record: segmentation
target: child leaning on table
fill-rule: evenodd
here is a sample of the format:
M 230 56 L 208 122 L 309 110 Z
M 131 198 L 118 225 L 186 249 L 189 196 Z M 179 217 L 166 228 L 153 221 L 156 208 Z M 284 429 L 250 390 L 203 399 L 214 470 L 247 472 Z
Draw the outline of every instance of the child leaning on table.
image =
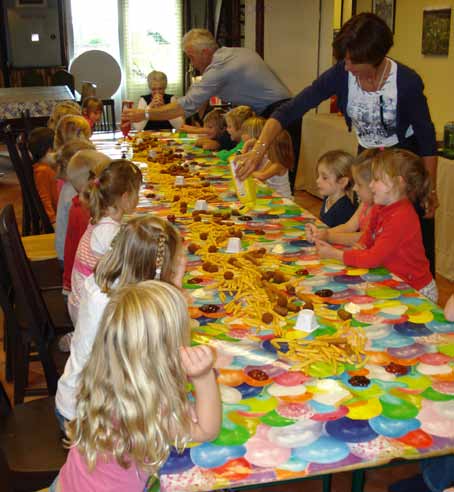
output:
M 120 228 L 121 221 L 124 215 L 133 212 L 138 202 L 139 189 L 142 182 L 142 175 L 140 171 L 131 161 L 121 159 L 111 161 L 109 165 L 103 169 L 99 176 L 88 183 L 85 196 L 90 210 L 91 221 L 79 242 L 74 261 L 71 277 L 71 292 L 68 299 L 68 310 L 74 325 L 77 321 L 81 291 L 85 280 L 92 273 L 98 261 L 106 252 L 110 246 L 112 240 Z
M 80 150 L 89 149 L 95 149 L 94 145 L 90 142 L 85 140 L 73 140 L 59 148 L 55 155 L 58 177 L 63 179 L 64 183 L 59 194 L 56 217 L 55 246 L 58 259 L 63 272 L 64 248 L 70 207 L 73 197 L 78 193 L 69 180 L 68 182 L 66 172 L 68 164 L 73 155 Z
M 224 113 L 218 109 L 214 109 L 205 115 L 203 122 L 203 128 L 206 132 L 206 136 L 201 137 L 196 140 L 195 145 L 201 147 L 205 150 L 212 150 L 216 151 L 221 150 L 231 150 L 236 144 L 231 139 L 226 130 L 226 123 L 224 117 Z
M 95 179 L 111 160 L 108 156 L 100 152 L 89 149 L 79 151 L 70 159 L 67 169 L 67 176 L 68 180 L 73 186 L 77 193 L 72 199 L 71 205 L 69 209 L 67 230 L 66 234 L 64 250 L 64 258 L 63 289 L 69 293 L 71 289 L 71 275 L 76 252 L 79 242 L 89 223 L 90 217 L 90 212 L 88 207 L 88 203 L 84 197 L 84 192 L 90 179 Z
M 224 115 L 227 127 L 226 127 L 231 139 L 235 142 L 240 143 L 242 134 L 241 128 L 244 122 L 249 118 L 255 116 L 254 112 L 251 107 L 243 105 L 234 108 L 229 111 Z
M 33 174 L 36 188 L 47 215 L 51 223 L 54 224 L 56 220 L 56 213 L 58 201 L 57 176 L 54 167 L 54 163 L 51 154 L 53 146 L 54 134 L 53 130 L 46 127 L 40 127 L 32 130 L 28 139 L 28 145 L 33 161 Z
M 342 260 L 346 265 L 364 268 L 372 268 L 384 266 L 435 303 L 438 297 L 437 287 L 430 271 L 429 264 L 424 250 L 418 217 L 411 202 L 419 203 L 427 209 L 429 205 L 431 182 L 421 158 L 409 151 L 398 149 L 389 149 L 378 153 L 374 158 L 372 164 L 373 178 L 370 185 L 373 195 L 375 204 L 380 205 L 376 221 L 370 225 L 361 238 L 362 249 L 339 250 L 323 241 L 316 241 L 320 256 Z
M 354 159 L 350 154 L 341 150 L 334 150 L 326 153 L 320 157 L 317 166 L 317 178 L 316 182 L 321 195 L 324 197 L 320 213 L 320 220 L 330 227 L 334 227 L 345 223 L 352 217 L 356 209 L 356 205 L 353 202 L 352 190 L 353 184 L 352 173 L 351 169 Z
M 81 375 L 75 418 L 67 426 L 69 450 L 67 461 L 49 490 L 59 492 L 118 492 L 142 492 L 149 476 L 156 476 L 169 455 L 173 446 L 181 450 L 191 441 L 210 441 L 217 436 L 221 423 L 221 402 L 213 367 L 214 357 L 210 348 L 205 345 L 190 347 L 190 330 L 187 304 L 181 292 L 173 286 L 164 282 L 150 280 L 118 289 L 112 296 L 103 314 L 90 357 Z M 187 385 L 190 380 L 194 387 L 195 403 L 193 408 L 187 397 Z
M 352 173 L 354 181 L 353 192 L 354 190 L 359 201 L 359 205 L 352 217 L 346 223 L 327 229 L 319 229 L 313 224 L 307 224 L 306 229 L 306 239 L 310 241 L 323 240 L 332 243 L 353 246 L 359 242 L 362 235 L 367 229 L 370 223 L 376 219 L 379 206 L 373 203 L 373 195 L 370 187 L 370 183 L 372 179 L 372 159 L 381 151 L 378 149 L 367 149 L 360 153 L 352 165 Z
M 71 343 L 71 351 L 63 374 L 59 380 L 56 398 L 56 414 L 63 431 L 65 421 L 74 419 L 76 408 L 76 396 L 82 370 L 89 359 L 94 339 L 98 330 L 101 317 L 110 298 L 119 288 L 147 280 L 161 280 L 181 288 L 186 264 L 186 259 L 181 238 L 177 230 L 167 221 L 151 215 L 133 217 L 122 226 L 112 242 L 111 247 L 99 261 L 93 274 L 86 279 L 81 289 L 79 313 Z

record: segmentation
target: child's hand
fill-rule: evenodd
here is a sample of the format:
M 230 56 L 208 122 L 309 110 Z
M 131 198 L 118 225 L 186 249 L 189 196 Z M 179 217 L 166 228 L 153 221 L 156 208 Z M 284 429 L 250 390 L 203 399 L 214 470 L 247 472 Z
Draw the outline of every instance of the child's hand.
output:
M 212 351 L 208 345 L 200 345 L 193 347 L 181 347 L 180 350 L 182 365 L 188 377 L 193 378 L 199 378 L 209 373 L 213 367 L 214 361 L 214 356 Z
M 316 239 L 318 240 L 315 241 L 318 253 L 321 258 L 331 258 L 338 259 L 342 260 L 343 254 L 343 252 L 334 247 L 328 243 L 324 241 Z
M 306 240 L 311 242 L 315 242 L 317 240 L 321 240 L 326 241 L 328 236 L 328 231 L 325 229 L 321 229 L 317 228 L 314 224 L 310 223 L 309 223 L 305 226 L 306 236 Z
M 243 146 L 241 150 L 242 155 L 243 154 L 250 151 L 253 147 L 257 139 L 251 138 L 246 141 L 245 141 Z

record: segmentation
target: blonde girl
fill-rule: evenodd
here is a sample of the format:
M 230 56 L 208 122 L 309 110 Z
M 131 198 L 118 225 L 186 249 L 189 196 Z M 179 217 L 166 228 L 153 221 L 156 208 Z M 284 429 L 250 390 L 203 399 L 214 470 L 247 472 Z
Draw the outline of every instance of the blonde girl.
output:
M 352 195 L 351 191 L 353 186 L 352 170 L 351 169 L 354 158 L 348 153 L 341 150 L 336 150 L 328 152 L 321 156 L 317 164 L 317 172 L 318 176 L 316 182 L 323 199 L 320 215 L 320 220 L 330 227 L 334 227 L 345 223 L 351 218 L 355 211 L 356 207 L 352 201 Z
M 85 140 L 72 140 L 58 149 L 55 154 L 55 158 L 58 172 L 58 177 L 64 181 L 60 191 L 57 207 L 56 220 L 55 246 L 59 263 L 63 272 L 64 250 L 70 208 L 73 199 L 76 195 L 77 191 L 68 179 L 66 171 L 69 161 L 78 151 L 83 150 L 95 149 L 94 145 L 89 141 Z
M 181 292 L 172 285 L 154 280 L 116 289 L 104 311 L 90 357 L 81 375 L 75 418 L 66 426 L 70 449 L 67 459 L 51 489 L 63 492 L 87 491 L 142 492 L 149 475 L 156 476 L 169 455 L 172 447 L 182 450 L 189 441 L 206 441 L 214 439 L 219 432 L 221 421 L 221 404 L 213 366 L 213 353 L 208 346 L 189 347 L 190 334 L 187 304 Z M 193 383 L 196 400 L 193 409 L 187 398 L 188 379 Z
M 124 214 L 131 213 L 137 205 L 139 188 L 142 182 L 142 176 L 140 171 L 132 162 L 122 159 L 112 161 L 98 176 L 89 183 L 84 192 L 84 199 L 88 204 L 90 211 L 91 221 L 81 239 L 76 252 L 71 278 L 71 293 L 68 300 L 68 307 L 71 318 L 75 326 L 77 319 L 81 292 L 84 280 L 93 272 L 95 266 L 99 260 L 106 252 L 120 227 L 121 220 Z
M 56 398 L 56 408 L 60 421 L 75 418 L 76 394 L 81 372 L 89 358 L 93 342 L 99 327 L 101 317 L 110 298 L 117 289 L 146 280 L 156 279 L 181 287 L 186 263 L 186 258 L 179 233 L 169 222 L 157 217 L 147 215 L 133 218 L 121 226 L 109 249 L 99 261 L 93 274 L 86 279 L 81 289 L 79 314 L 71 344 L 70 356 L 66 364 L 64 373 L 58 383 Z
M 378 206 L 373 203 L 373 196 L 370 187 L 370 183 L 372 179 L 372 160 L 380 150 L 376 149 L 366 149 L 357 157 L 352 166 L 352 173 L 354 181 L 353 191 L 355 192 L 360 204 L 351 218 L 345 223 L 329 229 L 319 229 L 313 224 L 307 224 L 306 229 L 306 238 L 310 241 L 314 241 L 318 239 L 333 243 L 351 246 L 357 244 L 360 239 L 362 234 L 366 231 L 368 226 L 371 221 L 375 220 L 378 209 Z
M 370 185 L 373 195 L 374 203 L 380 206 L 376 220 L 371 223 L 361 239 L 363 249 L 339 250 L 323 241 L 316 241 L 321 257 L 332 257 L 343 261 L 346 265 L 364 268 L 385 267 L 422 294 L 436 302 L 438 295 L 437 288 L 429 267 L 429 263 L 424 250 L 419 220 L 412 203 L 419 203 L 426 209 L 431 208 L 430 200 L 432 187 L 430 177 L 421 158 L 409 151 L 398 149 L 390 149 L 379 153 L 374 157 L 372 165 L 373 178 Z
M 254 117 L 254 112 L 251 107 L 243 105 L 234 108 L 225 114 L 226 129 L 230 136 L 233 142 L 241 142 L 241 128 L 243 123 L 249 118 Z
M 61 118 L 66 115 L 81 115 L 82 113 L 81 108 L 79 104 L 73 101 L 63 101 L 63 102 L 56 104 L 48 121 L 47 126 L 51 129 L 55 131 L 58 124 Z
M 61 118 L 56 127 L 54 142 L 54 150 L 58 150 L 64 144 L 72 140 L 89 140 L 92 132 L 88 121 L 83 116 L 77 115 L 66 115 Z

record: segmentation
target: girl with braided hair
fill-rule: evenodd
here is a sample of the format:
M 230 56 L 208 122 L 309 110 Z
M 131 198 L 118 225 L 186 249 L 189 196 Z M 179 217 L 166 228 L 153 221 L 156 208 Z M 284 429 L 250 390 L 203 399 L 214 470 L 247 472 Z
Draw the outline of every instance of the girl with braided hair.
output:
M 151 215 L 134 217 L 121 226 L 109 249 L 99 261 L 93 274 L 86 279 L 81 290 L 79 315 L 71 343 L 70 355 L 63 374 L 59 381 L 56 399 L 56 414 L 62 426 L 65 420 L 72 420 L 75 416 L 76 399 L 81 373 L 88 360 L 104 309 L 114 292 L 123 287 L 146 280 L 160 280 L 181 287 L 186 264 L 186 259 L 179 233 L 168 221 Z

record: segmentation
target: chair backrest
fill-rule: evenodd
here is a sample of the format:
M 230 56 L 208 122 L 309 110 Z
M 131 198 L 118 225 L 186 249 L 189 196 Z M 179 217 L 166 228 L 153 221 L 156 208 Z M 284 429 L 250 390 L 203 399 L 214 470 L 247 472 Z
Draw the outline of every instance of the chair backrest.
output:
M 0 213 L 0 239 L 7 267 L 11 276 L 14 292 L 15 313 L 20 313 L 20 317 L 24 322 L 18 324 L 24 338 L 28 339 L 38 345 L 54 338 L 55 334 L 55 329 L 38 285 L 25 252 L 18 229 L 13 207 L 8 203 Z
M 74 96 L 75 94 L 75 83 L 74 76 L 66 70 L 57 70 L 51 77 L 51 82 L 53 86 L 66 85 L 71 91 Z
M 96 124 L 94 130 L 97 132 L 111 132 L 115 133 L 116 129 L 115 107 L 115 103 L 113 99 L 102 99 L 103 107 L 103 111 L 101 120 Z
M 26 144 L 22 141 L 19 148 L 14 134 L 8 124 L 2 131 L 4 140 L 8 149 L 11 161 L 20 182 L 24 207 L 30 216 L 31 225 L 30 230 L 23 230 L 23 235 L 50 233 L 54 232 L 53 227 L 42 203 L 35 185 L 31 161 Z
M 27 72 L 25 72 L 21 77 L 21 87 L 43 86 L 45 85 L 43 76 L 38 72 L 34 70 Z

